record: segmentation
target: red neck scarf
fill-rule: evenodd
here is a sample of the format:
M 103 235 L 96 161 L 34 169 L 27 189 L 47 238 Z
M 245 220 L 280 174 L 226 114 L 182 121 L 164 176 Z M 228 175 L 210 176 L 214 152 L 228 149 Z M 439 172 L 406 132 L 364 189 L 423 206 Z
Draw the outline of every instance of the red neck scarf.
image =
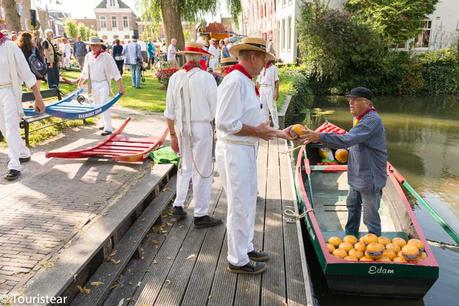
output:
M 362 114 L 358 116 L 355 117 L 353 121 L 353 126 L 356 126 L 363 117 L 370 112 L 375 111 L 377 110 L 375 109 L 372 105 L 369 109 Z
M 264 68 L 267 69 L 271 66 L 273 65 L 273 61 L 269 61 L 269 62 L 265 64 Z
M 93 52 L 94 57 L 96 58 L 101 54 L 105 52 L 102 48 L 98 51 L 97 52 Z
M 201 64 L 199 64 L 193 61 L 189 61 L 183 65 L 182 68 L 183 69 L 187 71 L 188 73 L 191 69 L 195 68 L 199 68 L 202 69 Z
M 243 66 L 239 64 L 236 64 L 231 67 L 227 69 L 227 73 L 229 73 L 235 70 L 239 71 L 249 78 L 251 81 L 253 77 L 247 71 Z M 259 92 L 258 88 L 255 85 L 255 92 L 258 97 L 260 95 Z
M 8 37 L 4 35 L 4 34 L 0 32 L 0 45 L 2 45 L 8 38 Z

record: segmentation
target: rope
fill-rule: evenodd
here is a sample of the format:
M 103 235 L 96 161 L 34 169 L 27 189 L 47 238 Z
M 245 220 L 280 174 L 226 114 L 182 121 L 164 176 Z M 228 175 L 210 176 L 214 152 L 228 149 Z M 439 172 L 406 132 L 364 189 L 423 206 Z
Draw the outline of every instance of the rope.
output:
M 459 250 L 459 245 L 434 240 L 426 239 L 427 241 L 430 245 L 444 249 L 446 248 L 449 249 L 455 250 Z
M 309 209 L 300 214 L 299 214 L 295 211 L 295 207 L 291 206 L 286 206 L 289 208 L 284 209 L 283 214 L 284 218 L 285 218 L 287 223 L 294 223 L 298 220 L 299 220 L 305 217 L 307 213 L 314 211 L 312 210 L 314 209 Z
M 304 145 L 302 144 L 300 145 L 299 145 L 291 149 L 290 149 L 283 151 L 279 151 L 280 154 L 288 154 L 295 151 L 296 150 L 302 147 Z

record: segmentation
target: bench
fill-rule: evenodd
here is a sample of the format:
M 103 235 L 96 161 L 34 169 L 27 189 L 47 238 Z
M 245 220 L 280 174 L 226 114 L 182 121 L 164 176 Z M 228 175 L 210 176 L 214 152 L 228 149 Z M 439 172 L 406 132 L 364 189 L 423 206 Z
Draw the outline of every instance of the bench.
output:
M 30 131 L 30 123 L 36 122 L 47 119 L 52 116 L 46 113 L 33 116 L 25 116 L 20 123 L 20 127 L 24 129 L 24 139 L 27 146 L 29 146 L 29 136 L 31 132 L 39 130 L 50 126 L 43 127 Z M 61 94 L 58 88 L 53 88 L 41 91 L 40 92 L 43 99 L 51 98 L 55 97 L 59 100 L 63 99 L 62 98 Z M 32 92 L 27 92 L 22 94 L 22 103 L 32 103 L 36 100 Z

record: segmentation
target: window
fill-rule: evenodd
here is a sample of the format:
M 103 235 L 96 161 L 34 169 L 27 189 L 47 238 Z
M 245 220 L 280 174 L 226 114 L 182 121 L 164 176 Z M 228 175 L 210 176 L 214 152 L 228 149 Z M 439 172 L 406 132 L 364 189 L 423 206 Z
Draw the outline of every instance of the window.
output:
M 115 0 L 110 0 L 110 6 L 113 7 L 115 6 Z
M 112 24 L 112 29 L 117 29 L 117 18 L 116 16 L 112 16 L 112 21 L 111 26 Z
M 102 29 L 106 29 L 107 27 L 106 21 L 106 17 L 104 16 L 100 16 L 99 23 L 100 21 L 100 28 Z
M 286 33 L 285 36 L 286 36 L 286 40 L 287 50 L 291 50 L 292 34 L 292 17 L 288 17 Z
M 280 36 L 281 50 L 285 50 L 285 19 L 283 19 L 281 23 L 280 32 Z
M 415 40 L 415 47 L 418 48 L 428 48 L 430 43 L 431 30 L 432 26 L 432 21 L 427 19 L 422 22 L 422 31 Z
M 130 35 L 125 35 L 124 37 L 125 39 L 129 39 L 130 37 Z
M 123 16 L 123 27 L 124 29 L 128 29 L 129 27 L 128 17 L 127 16 Z

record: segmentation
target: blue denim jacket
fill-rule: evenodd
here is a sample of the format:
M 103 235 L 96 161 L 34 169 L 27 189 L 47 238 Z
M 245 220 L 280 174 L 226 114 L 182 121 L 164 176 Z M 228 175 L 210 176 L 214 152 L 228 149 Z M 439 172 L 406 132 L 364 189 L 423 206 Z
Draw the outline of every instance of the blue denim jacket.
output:
M 358 124 L 354 127 L 345 135 L 340 135 L 332 133 L 320 133 L 320 141 L 326 146 L 332 148 L 349 148 L 348 169 L 348 182 L 351 187 L 356 190 L 365 193 L 376 192 L 380 190 L 385 186 L 387 179 L 387 153 L 385 131 L 384 126 L 380 117 L 377 112 L 369 112 L 362 118 Z

